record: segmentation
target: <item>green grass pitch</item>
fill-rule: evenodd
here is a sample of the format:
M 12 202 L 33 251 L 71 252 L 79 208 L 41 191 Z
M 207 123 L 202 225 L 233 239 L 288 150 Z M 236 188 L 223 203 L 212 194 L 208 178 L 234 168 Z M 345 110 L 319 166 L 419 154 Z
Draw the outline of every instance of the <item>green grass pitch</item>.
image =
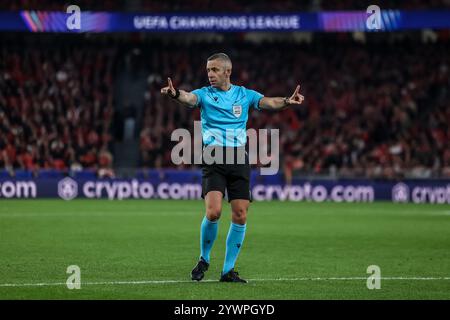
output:
M 450 205 L 421 205 L 384 203 L 362 204 L 290 202 L 255 202 L 250 207 L 246 237 L 236 267 L 242 277 L 250 280 L 248 284 L 218 283 L 225 252 L 225 242 L 230 220 L 230 207 L 225 201 L 217 239 L 211 255 L 211 265 L 204 282 L 190 282 L 190 272 L 199 256 L 199 229 L 204 210 L 202 201 L 132 200 L 127 201 L 79 200 L 67 202 L 60 200 L 1 200 L 0 209 L 0 299 L 450 299 Z M 68 277 L 66 270 L 69 265 L 78 265 L 81 270 L 81 290 L 69 290 L 65 284 Z M 378 265 L 381 269 L 381 289 L 369 290 L 366 285 L 368 265 Z

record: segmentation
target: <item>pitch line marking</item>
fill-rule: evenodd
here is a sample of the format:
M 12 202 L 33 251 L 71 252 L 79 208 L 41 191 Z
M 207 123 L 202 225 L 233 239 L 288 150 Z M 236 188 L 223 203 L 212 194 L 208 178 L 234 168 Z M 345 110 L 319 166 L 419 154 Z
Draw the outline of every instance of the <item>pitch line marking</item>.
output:
M 166 284 L 189 283 L 195 283 L 195 281 L 189 280 L 144 280 L 140 281 L 115 281 L 93 282 L 81 282 L 81 285 L 134 285 L 157 284 Z M 263 279 L 248 279 L 249 282 L 269 282 L 286 281 L 290 282 L 299 281 L 342 281 L 363 280 L 367 280 L 367 277 L 314 277 L 308 278 L 285 278 Z M 0 284 L 0 287 L 32 287 L 55 286 L 59 286 L 66 285 L 66 282 L 55 282 L 53 283 L 6 283 Z M 381 277 L 380 280 L 397 280 L 420 281 L 440 281 L 450 280 L 450 277 Z M 203 280 L 200 282 L 218 282 L 218 280 Z

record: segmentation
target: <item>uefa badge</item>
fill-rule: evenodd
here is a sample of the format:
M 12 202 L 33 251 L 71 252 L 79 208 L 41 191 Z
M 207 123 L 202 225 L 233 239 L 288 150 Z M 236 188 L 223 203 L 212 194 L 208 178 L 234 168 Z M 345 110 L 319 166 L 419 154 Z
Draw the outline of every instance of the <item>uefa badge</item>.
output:
M 402 183 L 397 183 L 392 189 L 392 201 L 394 202 L 401 203 L 408 202 L 409 200 L 409 188 L 406 184 Z
M 239 118 L 241 116 L 242 112 L 242 106 L 240 105 L 234 105 L 233 108 L 233 113 L 236 118 Z
M 62 199 L 67 200 L 71 200 L 78 196 L 78 186 L 77 182 L 69 177 L 67 177 L 58 182 L 58 194 Z

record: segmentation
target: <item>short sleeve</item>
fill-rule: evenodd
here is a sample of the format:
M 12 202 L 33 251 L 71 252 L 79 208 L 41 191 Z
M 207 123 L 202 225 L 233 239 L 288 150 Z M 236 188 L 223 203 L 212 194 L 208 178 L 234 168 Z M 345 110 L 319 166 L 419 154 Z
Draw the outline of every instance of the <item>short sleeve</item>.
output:
M 200 89 L 196 89 L 191 92 L 192 93 L 197 96 L 197 103 L 196 103 L 195 107 L 200 107 L 203 101 L 204 93 L 204 91 L 201 87 Z
M 259 106 L 260 99 L 261 100 L 264 96 L 264 95 L 254 90 L 248 89 L 246 89 L 246 93 L 249 103 L 250 107 L 251 107 L 257 110 L 261 110 Z

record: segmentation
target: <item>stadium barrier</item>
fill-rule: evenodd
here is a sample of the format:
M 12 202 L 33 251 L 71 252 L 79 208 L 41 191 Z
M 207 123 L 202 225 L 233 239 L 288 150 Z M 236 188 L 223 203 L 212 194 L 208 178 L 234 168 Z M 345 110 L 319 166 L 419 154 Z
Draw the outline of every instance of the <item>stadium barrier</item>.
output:
M 201 172 L 197 170 L 149 170 L 138 172 L 134 178 L 120 179 L 98 179 L 93 172 L 82 172 L 72 176 L 65 176 L 60 172 L 45 172 L 36 177 L 27 176 L 23 173 L 10 177 L 0 173 L 0 199 L 60 198 L 66 200 L 70 200 L 78 198 L 119 200 L 130 199 L 201 199 Z M 401 203 L 409 202 L 416 203 L 450 204 L 450 180 L 433 180 L 429 179 L 394 181 L 384 180 L 350 179 L 295 179 L 291 185 L 285 184 L 281 175 L 267 176 L 260 176 L 256 170 L 251 175 L 251 193 L 254 201 L 278 200 L 282 201 L 343 202 L 362 202 L 389 201 Z

